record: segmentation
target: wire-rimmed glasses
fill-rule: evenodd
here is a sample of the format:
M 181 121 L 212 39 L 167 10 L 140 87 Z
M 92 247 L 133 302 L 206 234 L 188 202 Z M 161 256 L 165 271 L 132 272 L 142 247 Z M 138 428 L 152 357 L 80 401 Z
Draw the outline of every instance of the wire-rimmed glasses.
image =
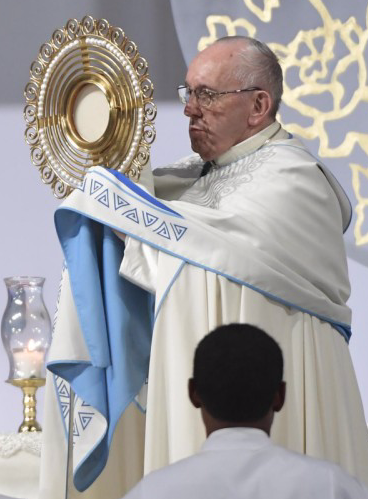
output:
M 229 91 L 218 92 L 214 91 L 204 88 L 194 90 L 185 85 L 181 85 L 177 88 L 180 101 L 185 105 L 189 102 L 190 97 L 194 94 L 197 100 L 198 104 L 202 107 L 209 107 L 214 100 L 218 97 L 222 95 L 231 94 L 236 94 L 251 91 L 262 90 L 261 88 L 256 86 L 250 87 L 244 89 L 240 89 Z

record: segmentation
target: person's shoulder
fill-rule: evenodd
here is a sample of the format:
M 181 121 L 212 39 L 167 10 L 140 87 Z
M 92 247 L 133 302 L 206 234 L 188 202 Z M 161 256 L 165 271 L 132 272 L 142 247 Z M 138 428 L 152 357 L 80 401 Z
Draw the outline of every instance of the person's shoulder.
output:
M 174 478 L 177 477 L 188 476 L 184 473 L 191 469 L 197 469 L 198 465 L 203 459 L 203 453 L 198 453 L 191 456 L 184 458 L 157 470 L 150 473 L 144 478 L 152 481 L 165 479 L 169 476 Z
M 277 152 L 285 154 L 293 158 L 297 158 L 307 160 L 308 163 L 317 163 L 321 160 L 313 154 L 308 147 L 299 137 L 294 136 L 290 136 L 287 138 L 282 138 L 271 142 L 268 147 L 274 147 Z
M 174 162 L 164 166 L 157 167 L 153 169 L 153 174 L 156 176 L 161 176 L 169 174 L 178 175 L 181 170 L 190 171 L 194 171 L 201 170 L 203 166 L 203 161 L 198 154 L 191 154 L 180 159 Z
M 293 463 L 295 466 L 295 470 L 301 474 L 310 470 L 317 470 L 317 473 L 322 475 L 326 472 L 331 473 L 338 473 L 342 470 L 335 464 L 325 460 L 316 458 L 303 454 L 289 450 L 283 447 L 276 445 L 271 446 L 275 455 L 285 464 L 291 465 Z
M 282 447 L 274 446 L 275 453 L 277 453 L 279 458 L 285 462 L 283 463 L 292 469 L 295 481 L 301 484 L 310 482 L 311 486 L 316 487 L 321 487 L 326 486 L 337 494 L 331 497 L 351 499 L 368 499 L 368 489 L 363 485 L 354 477 L 349 474 L 336 464 L 325 460 L 315 458 L 294 452 L 288 450 Z
M 155 471 L 151 472 L 144 477 L 132 491 L 130 496 L 128 495 L 127 499 L 144 499 L 148 498 L 173 499 L 175 491 L 187 490 L 188 486 L 188 476 L 192 476 L 197 468 L 198 455 L 194 455 L 171 464 Z

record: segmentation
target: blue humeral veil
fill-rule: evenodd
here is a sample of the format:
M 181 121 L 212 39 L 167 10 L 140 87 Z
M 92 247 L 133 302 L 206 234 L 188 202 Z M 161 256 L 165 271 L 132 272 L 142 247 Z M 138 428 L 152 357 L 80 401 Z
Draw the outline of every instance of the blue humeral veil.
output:
M 106 418 L 107 428 L 105 435 L 78 466 L 74 474 L 74 484 L 78 490 L 82 491 L 89 487 L 102 471 L 107 461 L 109 450 L 116 424 L 124 411 L 140 390 L 148 374 L 148 369 L 153 319 L 153 296 L 119 276 L 119 269 L 124 253 L 124 244 L 109 227 L 94 221 L 78 213 L 70 213 L 66 224 L 61 217 L 58 221 L 58 233 L 65 257 L 81 330 L 90 355 L 91 363 L 59 361 L 47 365 L 49 370 L 69 382 L 76 395 Z

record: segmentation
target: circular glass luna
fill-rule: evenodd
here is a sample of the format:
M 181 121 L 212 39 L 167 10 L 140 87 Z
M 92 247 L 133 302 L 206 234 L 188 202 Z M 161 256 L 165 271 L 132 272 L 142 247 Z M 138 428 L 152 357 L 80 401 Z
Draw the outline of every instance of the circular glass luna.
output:
M 97 85 L 87 84 L 80 89 L 80 90 L 74 101 L 73 111 L 75 128 L 83 140 L 90 142 L 96 142 L 105 132 L 109 123 L 110 111 L 110 106 L 105 94 Z

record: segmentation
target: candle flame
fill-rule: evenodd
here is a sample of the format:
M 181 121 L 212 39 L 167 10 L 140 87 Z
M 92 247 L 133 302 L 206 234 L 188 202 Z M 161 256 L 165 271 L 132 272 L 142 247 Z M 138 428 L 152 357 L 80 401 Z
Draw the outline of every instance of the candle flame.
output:
M 30 352 L 31 352 L 35 350 L 37 346 L 36 342 L 32 339 L 30 339 L 27 346 L 27 350 Z

